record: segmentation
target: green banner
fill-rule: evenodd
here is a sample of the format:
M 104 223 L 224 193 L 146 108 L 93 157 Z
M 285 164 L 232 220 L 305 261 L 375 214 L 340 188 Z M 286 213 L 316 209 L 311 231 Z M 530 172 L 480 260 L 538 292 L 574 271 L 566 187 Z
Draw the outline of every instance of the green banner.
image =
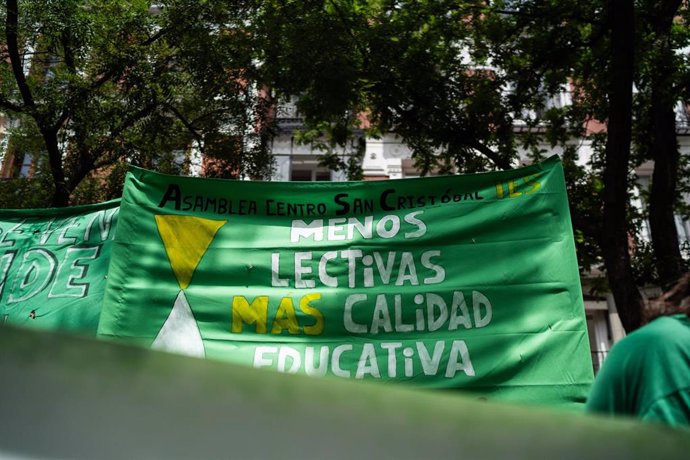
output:
M 119 205 L 119 199 L 109 202 L 93 205 L 54 209 L 0 210 L 0 322 L 38 328 L 71 331 L 95 336 L 98 326 L 110 257 L 111 244 L 114 236 Z
M 126 182 L 99 332 L 103 336 L 124 338 L 157 348 L 293 373 L 382 381 L 403 381 L 429 388 L 462 388 L 487 398 L 564 405 L 583 402 L 593 377 L 577 265 L 561 164 L 555 157 L 543 163 L 507 172 L 378 182 L 322 183 L 281 183 L 211 180 L 166 176 L 138 169 L 131 170 Z

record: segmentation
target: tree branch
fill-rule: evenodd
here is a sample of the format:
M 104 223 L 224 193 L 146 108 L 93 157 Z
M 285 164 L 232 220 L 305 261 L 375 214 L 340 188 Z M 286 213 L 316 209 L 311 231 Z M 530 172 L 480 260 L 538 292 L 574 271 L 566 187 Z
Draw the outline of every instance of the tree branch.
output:
M 5 98 L 4 96 L 0 95 L 0 107 L 2 107 L 9 110 L 20 113 L 24 112 L 24 107 L 21 106 Z
M 35 104 L 29 87 L 24 76 L 23 67 L 19 53 L 18 36 L 18 4 L 17 0 L 6 0 L 6 9 L 7 11 L 5 25 L 5 32 L 8 52 L 14 76 L 24 103 L 28 108 L 33 108 Z
M 169 30 L 162 27 L 159 31 L 144 41 L 139 45 L 144 46 L 148 46 L 152 44 L 161 38 L 169 32 Z
M 74 190 L 81 181 L 92 171 L 113 163 L 120 157 L 117 155 L 113 155 L 109 148 L 117 137 L 121 135 L 124 131 L 134 125 L 136 122 L 150 113 L 157 107 L 157 103 L 154 102 L 133 113 L 128 117 L 118 126 L 110 131 L 104 142 L 90 150 L 82 148 L 79 149 L 79 166 L 71 176 L 67 187 L 70 193 Z
M 108 156 L 104 156 L 98 161 L 93 163 L 93 170 L 99 169 L 114 164 L 120 157 L 116 155 L 106 155 Z
M 175 107 L 170 104 L 165 104 L 165 107 L 169 109 L 179 120 L 195 138 L 200 143 L 202 139 L 202 135 L 196 129 L 190 121 L 180 112 Z
M 116 73 L 112 69 L 108 72 L 105 72 L 87 87 L 81 89 L 63 104 L 63 110 L 54 124 L 52 129 L 59 130 L 69 118 L 74 104 L 77 100 L 86 98 L 90 92 L 94 91 L 114 77 Z
M 69 118 L 69 112 L 74 103 L 79 100 L 88 97 L 88 93 L 95 91 L 109 81 L 121 76 L 124 72 L 118 69 L 111 68 L 104 72 L 87 87 L 80 90 L 65 103 L 62 112 L 53 126 L 54 129 L 60 129 Z M 146 40 L 140 43 L 140 46 L 149 46 L 161 38 L 169 32 L 163 28 Z M 63 47 L 65 47 L 65 63 L 69 67 L 67 52 L 63 34 Z M 72 59 L 72 67 L 74 63 Z M 166 62 L 170 60 L 169 57 Z
M 503 170 L 508 170 L 513 169 L 510 162 L 500 157 L 498 154 L 482 143 L 477 141 L 472 141 L 467 143 L 468 146 L 473 149 L 478 151 L 492 161 L 495 165 Z
M 76 69 L 75 65 L 74 54 L 72 47 L 70 34 L 68 30 L 63 30 L 61 36 L 61 43 L 63 48 L 64 56 L 64 61 L 67 68 L 72 74 L 76 73 Z

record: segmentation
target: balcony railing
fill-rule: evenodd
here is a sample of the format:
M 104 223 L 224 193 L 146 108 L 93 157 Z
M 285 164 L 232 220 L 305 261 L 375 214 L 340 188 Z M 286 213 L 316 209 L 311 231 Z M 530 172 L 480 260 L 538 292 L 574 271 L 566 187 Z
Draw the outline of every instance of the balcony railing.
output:
M 286 129 L 293 129 L 302 125 L 303 121 L 301 115 L 300 115 L 296 105 L 292 102 L 287 102 L 276 106 L 276 121 L 279 127 Z

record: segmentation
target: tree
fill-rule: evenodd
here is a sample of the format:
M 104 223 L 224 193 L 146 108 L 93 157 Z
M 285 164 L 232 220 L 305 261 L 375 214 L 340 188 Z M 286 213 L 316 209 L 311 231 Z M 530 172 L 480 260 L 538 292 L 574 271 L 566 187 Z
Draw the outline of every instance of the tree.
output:
M 637 85 L 640 90 L 640 114 L 638 122 L 640 134 L 637 141 L 643 159 L 654 160 L 654 170 L 649 198 L 649 219 L 658 280 L 663 285 L 673 284 L 680 278 L 685 264 L 681 255 L 675 221 L 675 211 L 679 201 L 678 184 L 679 180 L 680 156 L 676 135 L 676 118 L 674 109 L 680 98 L 689 70 L 683 56 L 677 54 L 676 50 L 684 48 L 690 43 L 687 28 L 687 9 L 680 0 L 639 1 L 641 35 L 640 56 Z
M 634 281 L 630 259 L 630 252 L 628 238 L 629 232 L 626 209 L 628 205 L 628 176 L 632 131 L 632 94 L 634 75 L 634 49 L 631 45 L 635 39 L 634 3 L 624 0 L 611 0 L 607 13 L 610 23 L 610 61 L 609 72 L 606 78 L 608 98 L 606 161 L 604 172 L 604 218 L 601 244 L 610 287 L 623 325 L 628 332 L 642 325 L 643 301 Z
M 574 216 L 576 231 L 596 239 L 602 255 L 610 287 L 626 330 L 633 330 L 641 324 L 644 306 L 636 282 L 655 282 L 668 283 L 676 280 L 684 263 L 679 250 L 674 213 L 679 203 L 677 191 L 679 158 L 676 136 L 674 106 L 681 97 L 688 74 L 685 61 L 676 51 L 688 45 L 688 35 L 683 16 L 688 12 L 681 1 L 647 1 L 629 2 L 613 0 L 605 2 L 595 0 L 586 2 L 496 2 L 487 14 L 495 28 L 493 37 L 495 62 L 509 73 L 522 93 L 544 97 L 550 94 L 549 83 L 567 78 L 575 89 L 574 105 L 565 113 L 544 117 L 553 133 L 559 134 L 564 119 L 569 118 L 572 129 L 566 136 L 582 136 L 578 131 L 591 119 L 606 121 L 605 143 L 599 145 L 604 160 L 590 165 L 595 172 L 601 166 L 602 186 L 599 204 L 602 226 L 594 225 Z M 630 201 L 632 169 L 648 158 L 655 161 L 649 204 L 649 218 L 658 277 L 636 279 L 631 266 L 631 237 L 637 236 L 633 226 L 635 210 Z M 583 211 L 581 202 L 575 201 L 576 214 Z M 640 154 L 631 157 L 631 141 Z M 634 119 L 636 136 L 631 138 Z M 633 95 L 633 81 L 639 90 Z
M 6 0 L 4 22 L 6 61 L 0 68 L 0 106 L 20 119 L 28 140 L 32 131 L 41 137 L 56 187 L 53 202 L 60 205 L 80 200 L 79 183 L 86 191 L 89 173 L 111 165 L 121 178 L 121 159 L 161 169 L 172 168 L 165 158 L 179 146 L 193 146 L 215 160 L 207 172 L 218 177 L 269 176 L 272 105 L 295 95 L 306 126 L 300 137 L 324 147 L 324 163 L 357 177 L 357 165 L 330 154 L 336 147 L 354 143 L 362 154 L 361 131 L 374 135 L 394 131 L 410 146 L 421 173 L 508 169 L 516 164 L 518 145 L 532 150 L 535 159 L 541 158 L 543 142 L 562 147 L 582 268 L 603 263 L 626 330 L 640 325 L 643 303 L 636 284 L 642 281 L 670 282 L 685 266 L 678 249 L 673 212 L 687 177 L 677 175 L 681 161 L 675 137 L 674 104 L 690 93 L 688 60 L 674 51 L 688 45 L 687 6 L 679 0 L 564 0 L 548 2 L 530 0 L 257 0 L 201 2 L 190 0 L 170 0 L 151 10 L 146 1 L 108 2 L 103 0 L 31 1 Z M 631 202 L 633 168 L 648 158 L 656 162 L 649 199 L 656 277 L 639 279 L 631 264 L 631 238 L 636 237 L 636 211 Z M 587 169 L 581 166 L 571 138 L 592 138 L 595 154 Z M 552 108 L 545 103 L 565 86 L 572 87 L 573 105 Z M 606 123 L 606 131 L 593 134 L 586 129 L 594 119 Z M 31 72 L 26 73 L 22 53 L 33 49 Z M 513 130 L 516 119 L 525 125 L 519 136 Z
M 418 166 L 424 174 L 433 169 L 475 171 L 490 168 L 509 169 L 516 155 L 512 125 L 511 107 L 504 90 L 502 77 L 491 70 L 477 68 L 477 61 L 485 58 L 485 51 L 475 39 L 473 29 L 482 12 L 483 1 L 406 1 L 281 0 L 264 2 L 253 32 L 262 51 L 262 77 L 278 99 L 298 95 L 297 104 L 307 126 L 343 145 L 361 123 L 360 113 L 365 113 L 375 133 L 393 131 L 412 147 Z M 473 52 L 473 60 L 468 60 L 465 51 Z
M 630 258 L 629 236 L 632 232 L 629 216 L 629 180 L 632 127 L 632 92 L 635 73 L 634 60 L 635 27 L 633 3 L 615 0 L 604 2 L 594 0 L 585 2 L 518 2 L 508 1 L 495 3 L 487 12 L 486 31 L 492 43 L 493 56 L 497 66 L 505 70 L 526 106 L 538 105 L 557 90 L 556 85 L 566 83 L 573 87 L 573 106 L 561 111 L 551 110 L 540 121 L 549 127 L 552 145 L 587 135 L 585 128 L 590 120 L 601 120 L 607 122 L 603 142 L 594 140 L 595 149 L 599 149 L 603 158 L 590 166 L 601 171 L 601 187 L 590 191 L 599 197 L 587 203 L 596 209 L 584 210 L 580 201 L 574 204 L 576 233 L 585 236 L 579 242 L 595 241 L 602 257 L 611 290 L 624 326 L 629 331 L 640 326 L 643 302 L 633 276 Z M 599 216 L 599 220 L 591 222 L 591 215 Z M 570 172 L 582 175 L 571 165 Z M 585 211 L 586 220 L 576 215 Z
M 536 158 L 543 154 L 537 147 L 543 140 L 564 147 L 564 161 L 570 178 L 569 191 L 588 198 L 573 201 L 573 221 L 580 248 L 589 251 L 579 257 L 585 267 L 602 261 L 625 328 L 630 331 L 641 324 L 643 303 L 631 265 L 630 238 L 636 236 L 634 207 L 630 205 L 632 171 L 643 157 L 631 155 L 633 117 L 638 140 L 642 120 L 650 113 L 649 149 L 636 148 L 656 161 L 650 205 L 653 245 L 661 281 L 671 280 L 681 268 L 673 212 L 677 200 L 676 179 L 678 156 L 672 110 L 687 79 L 682 70 L 683 60 L 672 52 L 682 45 L 678 14 L 684 11 L 678 0 L 625 2 L 600 0 L 547 2 L 503 0 L 489 3 L 480 1 L 348 1 L 340 0 L 297 2 L 285 1 L 267 2 L 255 35 L 263 39 L 265 77 L 278 96 L 295 93 L 308 127 L 344 142 L 358 119 L 351 114 L 365 112 L 376 131 L 395 131 L 412 148 L 420 170 L 463 171 L 510 167 L 516 158 L 516 143 L 533 149 Z M 579 167 L 570 139 L 591 136 L 596 150 L 588 172 Z M 544 103 L 566 85 L 573 87 L 573 106 L 551 109 Z M 593 135 L 585 129 L 594 119 L 606 122 L 606 131 Z M 512 124 L 519 118 L 526 122 L 526 132 L 516 137 Z M 640 92 L 633 106 L 633 81 Z
M 162 161 L 158 151 L 183 150 L 194 144 L 203 152 L 210 138 L 216 146 L 222 141 L 235 150 L 223 152 L 232 159 L 233 174 L 265 175 L 270 168 L 270 158 L 265 154 L 266 146 L 256 139 L 256 127 L 261 114 L 255 111 L 259 94 L 246 78 L 254 65 L 242 31 L 250 8 L 248 2 L 197 2 L 182 0 L 159 2 L 155 8 L 146 0 L 115 2 L 100 0 L 31 1 L 7 0 L 2 14 L 5 43 L 2 51 L 5 59 L 0 64 L 0 108 L 21 122 L 24 129 L 34 129 L 41 137 L 54 187 L 52 206 L 66 206 L 77 187 L 96 171 L 111 167 L 127 159 L 134 163 L 157 166 Z M 239 145 L 233 141 L 239 137 L 243 140 Z

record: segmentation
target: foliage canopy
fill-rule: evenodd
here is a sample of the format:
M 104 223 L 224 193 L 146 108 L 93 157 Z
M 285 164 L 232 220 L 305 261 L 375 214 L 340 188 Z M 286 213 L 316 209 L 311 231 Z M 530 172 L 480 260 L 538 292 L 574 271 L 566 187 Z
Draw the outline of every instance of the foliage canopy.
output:
M 305 125 L 298 138 L 324 146 L 324 163 L 335 168 L 347 168 L 350 178 L 361 176 L 361 163 L 345 164 L 329 151 L 354 141 L 361 160 L 364 147 L 361 134 L 376 136 L 393 131 L 411 148 L 420 172 L 457 173 L 510 167 L 518 163 L 521 149 L 537 160 L 558 148 L 565 163 L 581 268 L 605 267 L 618 305 L 628 304 L 623 321 L 630 330 L 639 324 L 641 301 L 635 284 L 672 282 L 687 266 L 678 247 L 673 212 L 689 213 L 681 198 L 690 186 L 687 161 L 679 154 L 674 107 L 690 98 L 689 10 L 682 0 L 541 1 L 533 0 L 225 0 L 205 2 L 191 0 L 145 1 L 66 0 L 62 1 L 6 0 L 2 11 L 3 59 L 0 63 L 0 108 L 21 124 L 15 125 L 10 148 L 44 158 L 32 183 L 22 183 L 23 190 L 34 188 L 41 193 L 1 194 L 3 204 L 62 205 L 112 197 L 119 193 L 124 161 L 172 173 L 190 172 L 190 147 L 206 157 L 207 176 L 267 178 L 271 173 L 270 139 L 275 133 L 271 118 L 275 105 L 294 97 Z M 651 159 L 656 164 L 650 188 L 638 194 L 650 204 L 642 212 L 629 204 L 638 198 L 633 170 Z M 593 154 L 589 160 L 578 158 L 579 138 L 591 142 Z M 650 221 L 652 244 L 644 245 L 639 231 L 643 218 Z M 562 105 L 548 103 L 566 88 L 573 103 Z M 94 171 L 107 171 L 106 180 L 94 177 Z M 631 262 L 629 238 L 636 241 Z M 591 130 L 596 121 L 606 129 Z

